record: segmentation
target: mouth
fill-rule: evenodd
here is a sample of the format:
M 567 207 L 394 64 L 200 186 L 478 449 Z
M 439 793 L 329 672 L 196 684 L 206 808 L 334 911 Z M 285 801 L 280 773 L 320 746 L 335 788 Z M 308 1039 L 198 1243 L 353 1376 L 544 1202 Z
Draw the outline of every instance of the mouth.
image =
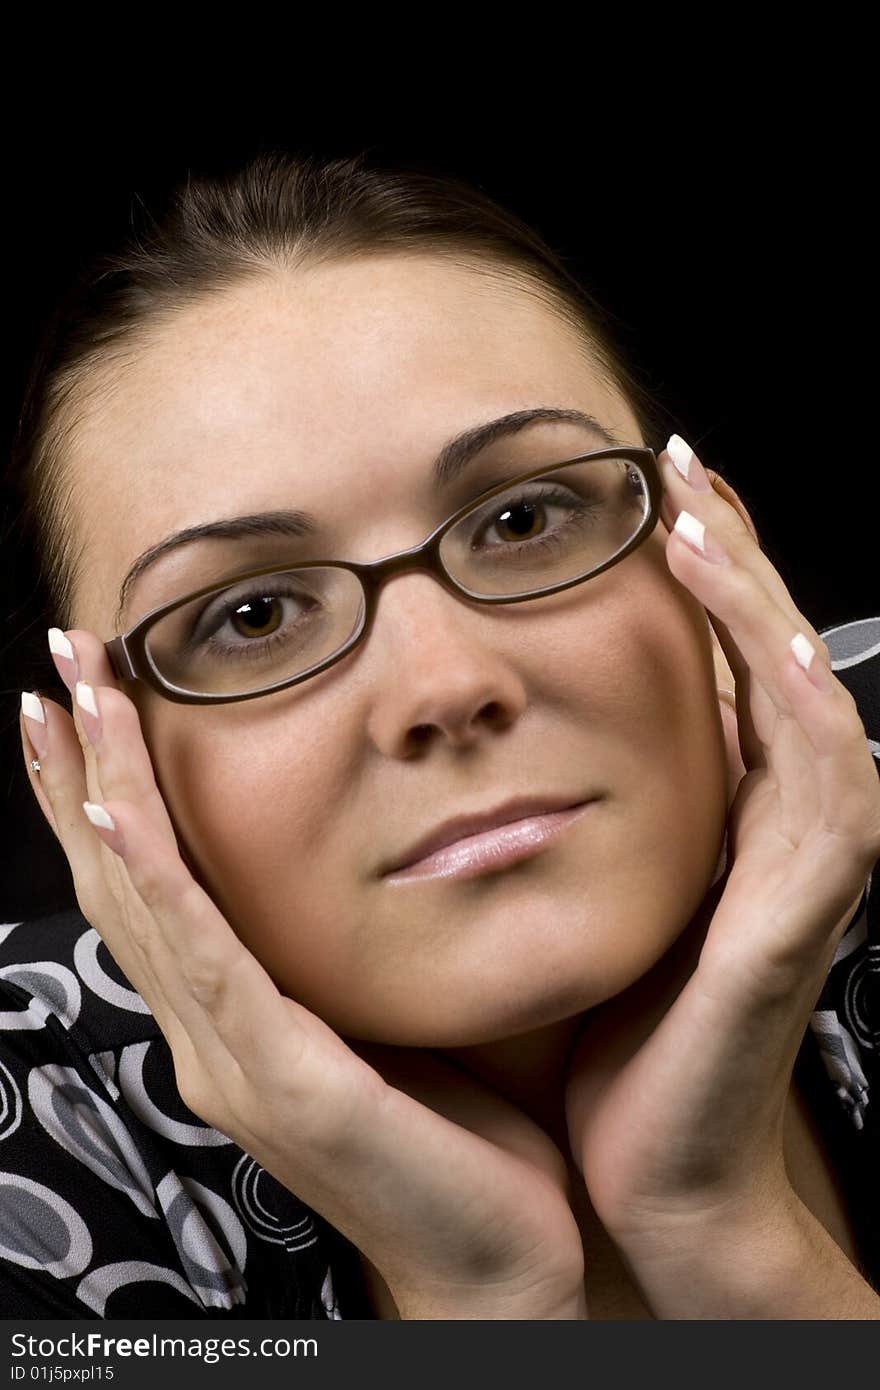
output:
M 499 870 L 538 853 L 581 816 L 598 798 L 580 798 L 523 798 L 486 813 L 450 820 L 413 846 L 401 860 L 381 872 L 380 877 L 389 882 L 455 877 L 464 879 Z

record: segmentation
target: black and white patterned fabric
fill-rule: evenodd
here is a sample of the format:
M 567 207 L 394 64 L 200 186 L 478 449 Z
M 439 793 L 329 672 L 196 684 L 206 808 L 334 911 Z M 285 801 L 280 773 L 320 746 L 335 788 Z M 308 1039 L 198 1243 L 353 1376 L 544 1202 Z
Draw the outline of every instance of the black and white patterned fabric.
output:
M 870 873 L 857 912 L 840 943 L 811 1017 L 794 1072 L 805 1092 L 843 1186 L 857 1238 L 865 1276 L 880 1292 L 880 864 L 878 860 Z M 880 777 L 880 616 L 834 626 L 819 633 L 829 650 L 833 671 L 854 697 Z
M 101 939 L 78 910 L 0 927 L 0 1317 L 59 1318 L 227 1317 L 321 1319 L 343 1317 L 334 1283 L 337 1260 L 351 1280 L 355 1249 L 223 1134 L 205 1124 L 186 1107 L 177 1091 L 170 1049 L 142 998 L 130 986 Z
M 372 1318 L 354 1246 L 228 1138 L 205 1124 L 186 1107 L 177 1091 L 170 1049 L 143 999 L 130 986 L 96 931 L 76 909 L 33 920 L 0 924 L 0 1318 Z M 867 881 L 860 906 L 840 945 L 808 1025 L 795 1069 L 832 1157 L 857 1232 L 865 1275 L 880 1289 L 880 1104 L 878 978 L 880 974 L 880 864 Z M 880 772 L 880 624 L 877 617 L 823 631 L 835 671 L 854 694 Z

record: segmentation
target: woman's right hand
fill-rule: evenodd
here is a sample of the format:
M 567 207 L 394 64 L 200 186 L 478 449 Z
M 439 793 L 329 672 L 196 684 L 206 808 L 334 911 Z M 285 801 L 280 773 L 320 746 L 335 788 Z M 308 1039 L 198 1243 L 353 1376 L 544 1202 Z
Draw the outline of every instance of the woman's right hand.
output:
M 58 671 L 73 693 L 77 676 L 92 685 L 101 725 L 73 702 L 73 718 L 57 703 L 43 699 L 45 752 L 22 715 L 22 729 L 36 746 L 42 772 L 30 772 L 34 792 L 70 864 L 79 908 L 150 1009 L 170 1046 L 180 1096 L 193 1113 L 234 1141 L 274 1177 L 346 1236 L 381 1273 L 403 1318 L 585 1318 L 582 1245 L 569 1203 L 568 1170 L 559 1150 L 534 1123 L 503 1098 L 430 1052 L 364 1044 L 360 1055 L 314 1014 L 281 993 L 186 867 L 144 742 L 137 709 L 116 681 L 101 641 L 85 629 L 67 631 L 79 668 L 56 656 Z M 86 800 L 105 806 L 116 831 L 93 828 L 81 805 Z

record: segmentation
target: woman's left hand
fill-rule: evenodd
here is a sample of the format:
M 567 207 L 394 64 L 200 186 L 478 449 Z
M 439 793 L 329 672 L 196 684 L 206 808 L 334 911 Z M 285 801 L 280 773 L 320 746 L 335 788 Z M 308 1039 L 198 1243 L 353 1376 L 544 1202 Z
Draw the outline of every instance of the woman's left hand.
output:
M 571 1057 L 565 1106 L 570 1143 L 596 1214 L 626 1253 L 649 1251 L 740 1217 L 751 1221 L 791 1193 L 783 1157 L 783 1115 L 800 1044 L 836 949 L 858 906 L 869 872 L 880 854 L 880 785 L 855 700 L 832 673 L 827 649 L 797 606 L 737 510 L 714 485 L 685 482 L 664 449 L 657 460 L 664 483 L 663 518 L 670 530 L 665 549 L 670 572 L 703 604 L 736 680 L 738 739 L 744 772 L 728 813 L 726 871 L 675 945 L 643 979 L 592 1011 Z M 725 553 L 718 564 L 703 558 L 671 527 L 684 508 Z M 789 645 L 798 632 L 814 647 L 813 684 Z M 694 458 L 689 477 L 702 470 Z

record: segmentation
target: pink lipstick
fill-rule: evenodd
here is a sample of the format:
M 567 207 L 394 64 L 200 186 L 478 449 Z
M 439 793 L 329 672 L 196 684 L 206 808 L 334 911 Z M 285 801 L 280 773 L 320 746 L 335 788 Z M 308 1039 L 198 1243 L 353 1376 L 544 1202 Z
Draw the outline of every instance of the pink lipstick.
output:
M 391 883 L 450 878 L 464 880 L 503 869 L 537 854 L 561 835 L 563 831 L 580 818 L 593 801 L 586 801 L 567 809 L 518 819 L 477 834 L 466 836 L 428 855 L 405 868 L 395 870 L 387 874 L 384 881 Z

